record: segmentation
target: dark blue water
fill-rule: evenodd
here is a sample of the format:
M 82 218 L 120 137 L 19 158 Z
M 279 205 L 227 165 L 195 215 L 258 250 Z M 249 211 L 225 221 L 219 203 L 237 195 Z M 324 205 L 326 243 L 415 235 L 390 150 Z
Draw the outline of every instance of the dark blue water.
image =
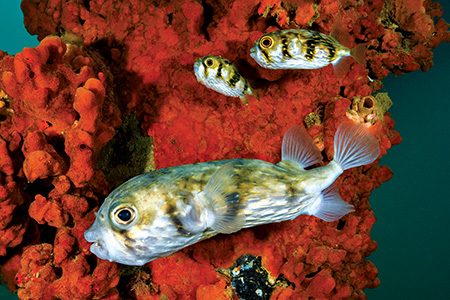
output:
M 450 299 L 450 152 L 450 44 L 441 44 L 434 52 L 434 66 L 426 73 L 416 72 L 403 75 L 399 77 L 389 76 L 384 82 L 384 90 L 388 92 L 394 103 L 390 111 L 396 123 L 395 128 L 402 134 L 403 142 L 392 148 L 380 162 L 390 167 L 394 173 L 394 177 L 373 193 L 370 200 L 377 219 L 371 234 L 378 244 L 378 249 L 369 257 L 379 269 L 380 287 L 373 290 L 366 290 L 369 299 Z M 446 10 L 445 19 L 450 22 L 450 1 L 440 1 Z
M 393 179 L 374 192 L 370 198 L 377 220 L 371 235 L 378 243 L 378 250 L 369 257 L 379 267 L 380 288 L 365 291 L 370 299 L 450 299 L 450 213 L 450 45 L 446 43 L 434 51 L 434 67 L 426 73 L 418 72 L 403 75 L 399 77 L 391 76 L 385 80 L 384 90 L 389 93 L 394 103 L 390 111 L 403 138 L 402 144 L 393 147 L 382 160 L 382 164 L 389 166 L 394 172 Z M 23 17 L 18 0 L 0 2 L 0 49 L 13 54 L 24 48 L 37 45 L 37 40 L 26 32 L 23 25 Z M 0 299 L 17 299 L 4 288 L 0 285 Z M 447 10 L 446 19 L 450 22 L 450 0 L 440 1 Z

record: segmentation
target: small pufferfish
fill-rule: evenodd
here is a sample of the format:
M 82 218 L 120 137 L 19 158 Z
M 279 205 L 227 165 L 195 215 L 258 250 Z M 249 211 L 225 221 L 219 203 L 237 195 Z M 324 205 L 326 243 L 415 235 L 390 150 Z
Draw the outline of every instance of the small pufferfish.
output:
M 299 126 L 295 126 L 287 131 L 284 137 L 282 147 L 282 161 L 276 164 L 254 159 L 237 159 L 199 163 L 166 168 L 139 175 L 129 180 L 114 190 L 105 200 L 96 214 L 95 222 L 84 234 L 85 239 L 91 243 L 90 251 L 102 259 L 116 262 L 127 265 L 142 265 L 157 258 L 167 256 L 185 247 L 220 233 L 229 234 L 248 227 L 294 219 L 300 215 L 313 215 L 325 221 L 334 221 L 354 210 L 353 206 L 342 200 L 336 189 L 330 187 L 337 177 L 347 169 L 371 163 L 380 155 L 378 141 L 361 125 L 343 123 L 336 132 L 334 142 L 334 159 L 326 165 L 311 169 L 304 169 L 321 162 L 322 156 L 305 129 Z
M 220 56 L 214 56 L 210 55 L 196 59 L 194 66 L 194 72 L 198 81 L 213 90 L 227 96 L 234 97 L 239 97 L 244 104 L 248 104 L 247 95 L 254 95 L 253 90 L 246 78 L 243 77 L 238 71 L 234 64 L 228 60 Z
M 316 69 L 324 67 L 330 64 L 337 67 L 342 58 L 352 56 L 359 64 L 364 64 L 365 60 L 365 46 L 361 45 L 351 49 L 344 46 L 331 36 L 313 30 L 297 29 L 288 29 L 265 34 L 257 40 L 255 44 L 250 51 L 250 55 L 261 67 L 271 69 Z

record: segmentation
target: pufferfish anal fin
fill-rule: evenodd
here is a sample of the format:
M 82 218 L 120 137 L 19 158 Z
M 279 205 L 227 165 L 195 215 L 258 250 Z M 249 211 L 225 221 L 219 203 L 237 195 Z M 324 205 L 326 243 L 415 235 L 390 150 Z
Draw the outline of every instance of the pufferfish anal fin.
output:
M 325 221 L 330 222 L 336 221 L 345 215 L 349 213 L 354 211 L 354 206 L 346 202 L 340 197 L 338 189 L 332 186 L 323 191 L 317 200 L 315 204 L 311 206 L 309 213 L 311 215 L 313 215 Z
M 297 125 L 292 127 L 285 133 L 282 144 L 282 162 L 287 160 L 296 162 L 300 168 L 304 169 L 305 168 L 321 162 L 322 158 L 321 154 L 319 150 L 314 144 L 312 139 L 307 132 L 305 128 Z
M 227 234 L 239 231 L 243 227 L 245 223 L 244 206 L 238 190 L 238 180 L 233 163 L 227 163 L 218 169 L 212 176 L 207 183 L 204 191 L 209 207 L 212 212 L 214 219 L 209 227 L 218 232 Z

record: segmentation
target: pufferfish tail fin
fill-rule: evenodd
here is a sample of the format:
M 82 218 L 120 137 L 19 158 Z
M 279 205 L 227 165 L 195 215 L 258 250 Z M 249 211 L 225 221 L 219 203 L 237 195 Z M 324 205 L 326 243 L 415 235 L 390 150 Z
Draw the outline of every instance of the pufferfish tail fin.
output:
M 352 64 L 352 59 L 362 66 L 366 66 L 366 45 L 364 44 L 360 44 L 350 50 L 350 56 L 341 57 L 333 62 L 334 73 L 337 77 L 341 78 L 345 76 L 350 70 L 350 68 Z
M 345 26 L 342 22 L 342 18 L 338 17 L 334 25 L 330 34 L 341 46 L 348 48 L 350 56 L 341 57 L 333 62 L 334 72 L 336 76 L 341 78 L 345 76 L 349 71 L 352 63 L 352 59 L 364 67 L 366 66 L 366 58 L 367 44 L 360 44 L 350 49 L 350 35 Z
M 247 88 L 247 93 L 246 93 L 242 96 L 239 97 L 243 105 L 248 105 L 250 99 L 260 100 L 259 99 L 259 93 L 253 89 L 249 84 Z
M 211 177 L 206 185 L 204 192 L 210 209 L 214 217 L 210 224 L 207 226 L 218 232 L 227 234 L 239 231 L 244 226 L 245 222 L 244 207 L 240 195 L 237 191 L 237 181 L 233 163 L 227 163 L 218 169 Z
M 334 143 L 334 161 L 344 170 L 360 166 L 369 164 L 376 160 L 380 154 L 379 144 L 376 138 L 368 132 L 367 128 L 364 125 L 347 122 L 340 125 L 335 134 Z
M 343 12 L 342 15 L 337 17 L 335 22 L 329 35 L 335 39 L 342 45 L 345 47 L 350 47 L 351 42 L 350 39 L 350 35 L 346 26 L 343 21 L 347 13 Z M 366 57 L 367 43 L 363 44 L 360 44 L 350 49 L 350 54 L 353 59 L 359 64 L 365 67 L 366 63 Z M 344 11 L 343 7 L 340 11 Z
M 322 158 L 321 154 L 319 150 L 314 144 L 312 139 L 304 127 L 296 125 L 288 129 L 283 138 L 282 147 L 282 161 L 292 161 L 296 163 L 300 168 L 305 169 L 305 168 L 321 162 Z
M 366 44 L 359 44 L 350 50 L 351 55 L 356 62 L 361 65 L 364 66 L 366 65 L 366 52 L 367 48 Z
M 309 213 L 325 221 L 330 222 L 335 221 L 347 214 L 354 211 L 354 206 L 346 202 L 341 198 L 337 189 L 332 186 L 323 191 L 316 202 L 311 208 Z

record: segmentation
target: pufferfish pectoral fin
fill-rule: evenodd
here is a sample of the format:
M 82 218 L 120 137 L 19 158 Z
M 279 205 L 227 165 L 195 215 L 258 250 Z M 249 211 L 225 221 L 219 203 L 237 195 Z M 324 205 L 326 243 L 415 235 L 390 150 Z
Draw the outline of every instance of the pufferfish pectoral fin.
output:
M 237 175 L 234 168 L 233 163 L 227 163 L 221 167 L 212 175 L 207 184 L 204 191 L 209 207 L 214 215 L 214 219 L 210 227 L 217 232 L 229 234 L 241 230 L 245 223 L 244 207 L 240 195 L 237 190 Z
M 322 157 L 319 149 L 315 146 L 313 141 L 304 127 L 296 125 L 292 127 L 285 133 L 282 144 L 282 161 L 288 160 L 296 162 L 302 169 L 313 165 L 322 161 Z
M 178 220 L 180 221 L 183 228 L 185 230 L 192 233 L 203 232 L 206 228 L 206 224 L 202 221 L 201 214 L 201 209 L 197 204 L 195 197 L 191 197 L 187 203 L 181 200 L 176 201 L 176 206 L 178 213 Z M 190 197 L 188 194 L 186 197 Z

